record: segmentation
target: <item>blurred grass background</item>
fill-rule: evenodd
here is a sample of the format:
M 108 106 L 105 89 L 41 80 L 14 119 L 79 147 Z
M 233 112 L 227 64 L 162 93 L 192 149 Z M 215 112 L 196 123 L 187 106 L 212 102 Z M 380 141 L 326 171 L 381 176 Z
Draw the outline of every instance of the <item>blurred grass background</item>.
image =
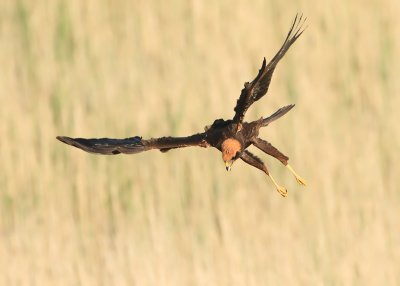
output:
M 399 167 L 400 134 L 398 129 L 400 98 L 400 21 L 398 17 L 400 2 L 396 0 L 282 1 L 155 1 L 13 0 L 0 3 L 0 285 L 400 285 L 400 216 Z M 255 76 L 264 56 L 270 59 L 279 48 L 297 11 L 308 15 L 308 29 L 278 66 L 267 97 L 255 104 L 246 117 L 251 120 L 268 115 L 283 105 L 295 103 L 297 108 L 262 132 L 262 136 L 290 156 L 292 165 L 308 182 L 307 190 L 302 189 L 282 165 L 256 151 L 267 163 L 278 181 L 289 189 L 289 198 L 281 198 L 263 173 L 240 162 L 227 174 L 218 151 L 192 148 L 162 154 L 156 151 L 132 156 L 94 156 L 66 146 L 55 140 L 56 134 L 83 137 L 110 137 L 184 135 L 200 131 L 215 119 L 232 117 L 234 105 L 244 83 Z

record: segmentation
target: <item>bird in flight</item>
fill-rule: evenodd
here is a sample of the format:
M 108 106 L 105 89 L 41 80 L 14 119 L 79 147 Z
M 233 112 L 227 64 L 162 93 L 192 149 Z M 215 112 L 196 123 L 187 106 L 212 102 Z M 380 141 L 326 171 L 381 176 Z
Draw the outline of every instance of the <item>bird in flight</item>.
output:
M 283 196 L 287 197 L 287 189 L 277 183 L 262 160 L 246 149 L 253 145 L 265 153 L 278 159 L 292 173 L 299 184 L 305 185 L 304 179 L 299 176 L 288 163 L 289 158 L 268 142 L 258 137 L 260 128 L 265 127 L 285 114 L 293 108 L 294 104 L 283 107 L 268 117 L 249 122 L 244 121 L 245 113 L 252 104 L 260 99 L 267 93 L 273 73 L 277 65 L 291 46 L 301 35 L 304 31 L 303 25 L 305 21 L 302 16 L 296 15 L 284 42 L 280 49 L 267 65 L 264 57 L 261 68 L 253 81 L 245 83 L 234 110 L 234 118 L 229 120 L 219 119 L 215 120 L 211 125 L 205 127 L 204 132 L 185 137 L 166 137 L 143 139 L 139 136 L 122 139 L 98 138 L 94 139 L 80 138 L 72 138 L 64 136 L 57 136 L 57 139 L 65 143 L 91 153 L 113 155 L 122 153 L 127 154 L 133 154 L 154 149 L 166 152 L 172 149 L 194 146 L 205 147 L 213 147 L 221 151 L 226 170 L 230 171 L 233 163 L 239 159 L 265 173 L 269 177 L 279 193 Z

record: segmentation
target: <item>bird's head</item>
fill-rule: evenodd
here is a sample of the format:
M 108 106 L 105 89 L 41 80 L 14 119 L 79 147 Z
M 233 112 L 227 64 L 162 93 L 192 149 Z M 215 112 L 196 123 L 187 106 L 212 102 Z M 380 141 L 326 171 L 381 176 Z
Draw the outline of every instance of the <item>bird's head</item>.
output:
M 228 171 L 230 170 L 232 165 L 235 161 L 235 160 L 239 158 L 241 150 L 241 144 L 238 140 L 231 138 L 227 138 L 222 144 L 221 148 L 222 154 L 222 158 L 225 164 L 226 170 Z

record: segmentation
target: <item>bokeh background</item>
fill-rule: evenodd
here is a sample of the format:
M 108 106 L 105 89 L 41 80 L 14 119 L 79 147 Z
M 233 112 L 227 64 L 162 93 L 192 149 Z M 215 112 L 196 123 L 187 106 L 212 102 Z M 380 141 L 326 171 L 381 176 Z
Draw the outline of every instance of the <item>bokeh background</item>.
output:
M 398 130 L 400 98 L 400 4 L 399 0 L 279 1 L 222 1 L 181 0 L 159 1 L 1 0 L 0 8 L 0 285 L 400 285 L 400 217 L 399 166 L 400 134 Z M 264 56 L 270 60 L 280 46 L 297 11 L 308 16 L 308 29 L 278 65 L 268 95 L 254 105 L 247 115 L 248 121 L 269 115 L 281 106 L 295 102 L 296 108 L 260 133 L 290 157 L 292 166 L 308 181 L 308 188 L 301 188 L 281 164 L 255 150 L 266 162 L 277 180 L 289 189 L 289 198 L 282 198 L 264 174 L 240 162 L 227 174 L 218 151 L 210 149 L 189 148 L 162 154 L 156 151 L 130 156 L 94 156 L 55 141 L 56 134 L 77 137 L 181 136 L 202 130 L 215 119 L 232 117 L 234 105 L 244 82 L 254 78 Z

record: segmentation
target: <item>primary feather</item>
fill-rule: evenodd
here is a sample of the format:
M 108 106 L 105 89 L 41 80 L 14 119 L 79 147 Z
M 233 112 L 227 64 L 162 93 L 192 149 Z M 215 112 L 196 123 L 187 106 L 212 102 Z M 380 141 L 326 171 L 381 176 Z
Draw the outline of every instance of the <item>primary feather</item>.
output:
M 158 149 L 164 152 L 174 148 L 179 148 L 191 146 L 202 146 L 204 143 L 204 133 L 202 133 L 184 137 L 167 137 L 153 138 L 146 140 L 138 136 L 122 139 L 100 138 L 94 138 L 90 139 L 84 138 L 72 138 L 64 136 L 58 136 L 57 139 L 67 144 L 83 150 L 87 152 L 108 155 L 114 155 L 122 153 L 127 154 L 133 154 L 153 149 Z
M 304 31 L 303 26 L 305 19 L 301 16 L 296 15 L 296 17 L 281 48 L 273 58 L 267 65 L 264 57 L 264 59 L 260 70 L 255 79 L 250 83 L 246 82 L 241 92 L 240 96 L 234 109 L 235 113 L 233 120 L 236 123 L 242 123 L 246 112 L 251 105 L 262 97 L 267 93 L 271 80 L 272 76 L 277 64 L 282 58 L 291 46 L 300 36 Z

